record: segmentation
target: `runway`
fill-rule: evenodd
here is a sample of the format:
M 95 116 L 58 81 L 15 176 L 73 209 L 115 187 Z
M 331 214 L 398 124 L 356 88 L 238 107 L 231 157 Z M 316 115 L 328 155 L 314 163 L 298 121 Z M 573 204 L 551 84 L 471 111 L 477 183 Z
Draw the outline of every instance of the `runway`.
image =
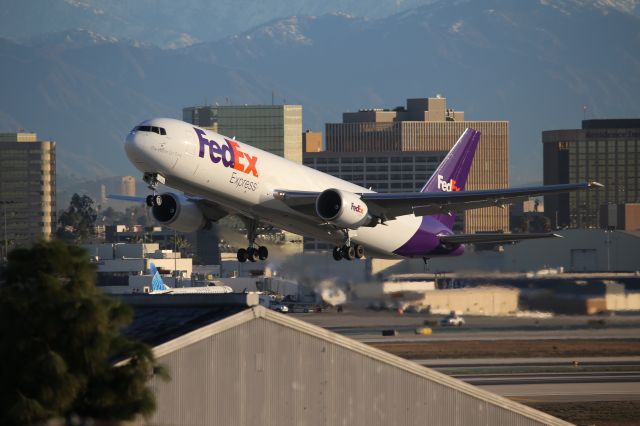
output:
M 549 358 L 459 359 L 431 359 L 415 360 L 420 364 L 432 368 L 456 378 L 502 396 L 522 402 L 581 402 L 604 401 L 640 401 L 640 357 L 605 357 Z M 548 370 L 561 369 L 563 372 L 552 372 Z M 572 368 L 574 360 L 580 366 Z M 581 371 L 570 371 L 575 368 Z M 504 372 L 510 370 L 514 372 Z
M 595 367 L 606 368 L 624 366 L 638 367 L 640 370 L 640 356 L 602 357 L 581 357 L 545 357 L 533 358 L 529 357 L 507 358 L 486 358 L 438 359 L 416 359 L 414 361 L 422 365 L 433 368 L 463 367 L 467 368 L 516 367 L 538 367 L 561 366 L 571 366 L 576 362 L 582 367 Z
M 610 382 L 590 383 L 520 384 L 492 384 L 478 385 L 483 389 L 520 402 L 577 402 L 600 401 L 640 401 L 640 382 L 634 382 L 614 383 Z

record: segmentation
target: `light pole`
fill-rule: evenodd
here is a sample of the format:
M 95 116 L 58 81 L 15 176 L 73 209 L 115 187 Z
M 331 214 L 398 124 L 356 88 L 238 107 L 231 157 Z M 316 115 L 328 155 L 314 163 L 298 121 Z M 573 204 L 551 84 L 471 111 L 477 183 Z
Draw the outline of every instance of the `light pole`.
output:
M 7 228 L 6 207 L 6 203 L 3 199 L 2 203 L 3 205 L 4 225 L 4 259 L 6 263 L 8 260 L 8 249 Z

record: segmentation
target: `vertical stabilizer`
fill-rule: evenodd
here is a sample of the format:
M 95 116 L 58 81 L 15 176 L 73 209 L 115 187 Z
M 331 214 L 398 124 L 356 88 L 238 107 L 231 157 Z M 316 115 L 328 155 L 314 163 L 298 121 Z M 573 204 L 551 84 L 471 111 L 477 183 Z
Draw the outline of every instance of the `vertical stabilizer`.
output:
M 169 290 L 169 287 L 165 284 L 160 275 L 154 263 L 150 263 L 150 269 L 153 275 L 152 282 L 152 291 L 160 291 Z
M 430 178 L 421 190 L 421 192 L 445 192 L 464 191 L 467 180 L 480 137 L 480 132 L 468 127 L 455 144 Z M 439 214 L 434 217 L 450 228 L 452 229 L 455 218 L 454 214 Z

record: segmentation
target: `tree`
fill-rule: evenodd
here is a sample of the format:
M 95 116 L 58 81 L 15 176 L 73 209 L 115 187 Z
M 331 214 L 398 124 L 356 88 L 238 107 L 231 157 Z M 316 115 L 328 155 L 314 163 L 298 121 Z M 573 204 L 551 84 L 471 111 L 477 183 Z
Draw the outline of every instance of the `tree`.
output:
M 96 272 L 85 251 L 58 241 L 37 243 L 32 249 L 19 249 L 10 253 L 5 282 L 0 289 L 0 381 L 0 424 L 31 424 L 53 418 L 77 416 L 107 420 L 128 420 L 139 414 L 150 415 L 156 407 L 152 392 L 147 386 L 148 380 L 154 373 L 166 378 L 166 372 L 156 364 L 150 348 L 146 345 L 129 339 L 120 334 L 120 329 L 132 320 L 132 308 L 100 292 L 95 286 Z M 129 359 L 126 363 L 114 364 L 116 359 Z
M 72 197 L 68 208 L 60 214 L 59 222 L 61 226 L 56 230 L 56 235 L 60 240 L 77 242 L 84 241 L 88 238 L 93 235 L 93 229 L 97 216 L 96 210 L 93 207 L 94 202 L 89 196 L 85 195 L 80 196 L 76 192 Z
M 187 239 L 183 235 L 179 235 L 175 234 L 171 239 L 171 245 L 169 248 L 173 250 L 175 249 L 177 252 L 181 253 L 182 256 L 186 256 L 187 251 L 191 248 L 191 245 Z

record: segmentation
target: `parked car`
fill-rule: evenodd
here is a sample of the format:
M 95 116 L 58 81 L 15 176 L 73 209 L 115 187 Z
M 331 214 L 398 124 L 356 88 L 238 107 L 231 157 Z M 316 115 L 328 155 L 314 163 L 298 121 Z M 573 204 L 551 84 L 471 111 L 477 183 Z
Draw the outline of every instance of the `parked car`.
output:
M 465 324 L 465 321 L 463 317 L 458 315 L 454 313 L 453 313 L 448 316 L 444 318 L 439 322 L 443 326 L 461 326 Z
M 270 305 L 270 309 L 283 313 L 285 313 L 289 312 L 289 309 L 287 305 L 280 303 L 273 303 Z

